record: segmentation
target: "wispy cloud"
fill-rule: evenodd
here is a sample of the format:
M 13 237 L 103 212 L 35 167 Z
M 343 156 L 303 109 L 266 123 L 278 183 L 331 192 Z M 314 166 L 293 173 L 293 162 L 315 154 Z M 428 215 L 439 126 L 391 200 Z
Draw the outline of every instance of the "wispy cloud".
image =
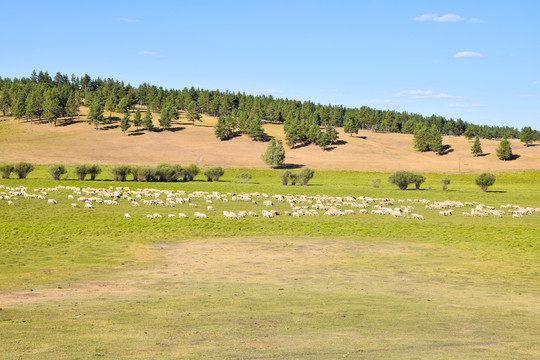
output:
M 487 105 L 481 104 L 475 104 L 457 103 L 451 103 L 447 105 L 449 106 L 447 107 L 458 108 L 477 108 L 484 107 Z
M 469 51 L 463 51 L 455 54 L 455 58 L 464 58 L 479 57 L 483 57 L 483 55 L 481 53 Z
M 460 16 L 453 14 L 446 14 L 442 16 L 438 16 L 438 14 L 424 14 L 413 19 L 416 21 L 425 21 L 446 22 L 458 22 L 464 20 L 464 18 Z
M 445 93 L 440 93 L 430 90 L 405 90 L 407 91 L 402 91 L 394 95 L 397 97 L 406 97 L 412 99 L 444 99 L 448 100 L 461 98 L 462 97 L 447 94 Z
M 483 23 L 484 21 L 480 19 L 476 18 L 471 18 L 469 21 L 469 22 L 474 23 Z
M 124 22 L 139 22 L 139 20 L 137 19 L 135 19 L 122 17 L 118 19 L 119 21 Z
M 137 54 L 145 56 L 150 56 L 160 58 L 164 58 L 165 56 L 159 53 L 152 51 L 141 51 Z
M 532 94 L 522 94 L 524 95 L 520 95 L 519 97 L 525 99 L 533 99 L 538 98 L 538 95 Z

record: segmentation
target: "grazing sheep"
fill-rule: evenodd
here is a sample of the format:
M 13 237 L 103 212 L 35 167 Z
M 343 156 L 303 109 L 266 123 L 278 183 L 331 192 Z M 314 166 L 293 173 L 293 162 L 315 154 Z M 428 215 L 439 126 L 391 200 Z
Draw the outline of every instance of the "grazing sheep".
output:
M 197 218 L 207 218 L 207 215 L 203 213 L 195 212 L 194 215 Z
M 68 195 L 68 199 L 74 199 L 73 195 Z
M 57 204 L 57 201 L 53 199 L 49 199 L 48 202 L 48 204 Z
M 89 208 L 91 209 L 94 207 L 89 203 L 85 203 L 85 208 Z
M 273 202 L 269 200 L 267 200 L 263 202 L 263 205 L 266 206 L 273 206 Z
M 162 216 L 158 213 L 154 213 L 153 216 L 153 218 L 162 218 Z
M 9 200 L 11 201 L 8 201 L 8 206 L 13 206 L 14 205 L 13 201 Z
M 515 212 L 512 214 L 513 219 L 514 218 L 523 218 L 523 215 L 521 213 Z
M 180 218 L 187 218 L 187 215 L 183 213 L 179 213 L 178 216 Z
M 125 218 L 131 218 L 130 214 L 126 213 L 124 215 Z
M 214 211 L 214 207 L 212 206 L 207 206 L 207 211 Z
M 174 214 L 168 214 L 168 218 L 175 218 L 176 215 Z
M 78 208 L 80 206 L 78 204 L 74 203 L 72 203 L 71 206 L 75 208 Z
M 193 203 L 189 203 L 189 206 L 195 208 L 197 207 L 197 204 Z
M 153 215 L 151 214 L 147 214 L 146 217 L 152 219 L 153 219 Z
M 424 217 L 422 215 L 416 214 L 412 213 L 414 214 L 411 214 L 411 218 L 414 219 L 420 220 L 424 220 Z

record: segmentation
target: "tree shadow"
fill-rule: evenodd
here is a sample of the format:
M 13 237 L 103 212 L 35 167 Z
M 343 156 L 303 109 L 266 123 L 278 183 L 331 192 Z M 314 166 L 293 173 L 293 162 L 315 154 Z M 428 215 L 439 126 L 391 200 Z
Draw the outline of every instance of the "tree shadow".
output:
M 287 163 L 289 164 L 284 164 L 280 166 L 275 167 L 275 169 L 281 169 L 285 170 L 294 169 L 298 169 L 304 167 L 304 165 L 302 164 Z
M 145 134 L 145 132 L 143 131 L 134 131 L 129 133 L 128 132 L 127 136 L 140 136 Z
M 348 143 L 346 140 L 340 139 L 338 140 L 335 142 L 334 141 L 334 145 L 344 145 Z
M 492 153 L 480 153 L 482 154 L 477 154 L 476 157 L 484 157 L 489 155 Z
M 488 190 L 485 192 L 492 193 L 507 193 L 507 191 L 499 190 Z
M 513 161 L 518 159 L 519 157 L 520 159 L 520 155 L 518 154 L 512 154 L 512 156 L 508 159 L 506 160 L 509 161 Z
M 151 131 L 159 133 L 164 132 L 176 132 L 180 131 L 185 130 L 185 127 L 181 126 L 177 127 L 172 127 L 168 129 L 159 128 L 155 128 Z
M 117 125 L 109 125 L 103 126 L 99 129 L 101 130 L 105 130 L 106 131 L 119 128 L 119 125 L 115 124 Z

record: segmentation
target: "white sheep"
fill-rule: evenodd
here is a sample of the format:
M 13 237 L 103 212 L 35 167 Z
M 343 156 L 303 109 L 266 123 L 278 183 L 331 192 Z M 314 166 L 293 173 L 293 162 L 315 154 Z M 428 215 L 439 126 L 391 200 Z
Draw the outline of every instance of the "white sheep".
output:
M 53 199 L 48 199 L 48 204 L 57 204 L 57 201 Z
M 187 215 L 183 213 L 179 213 L 178 216 L 180 218 L 187 218 Z
M 131 218 L 130 214 L 126 213 L 124 215 L 125 218 Z

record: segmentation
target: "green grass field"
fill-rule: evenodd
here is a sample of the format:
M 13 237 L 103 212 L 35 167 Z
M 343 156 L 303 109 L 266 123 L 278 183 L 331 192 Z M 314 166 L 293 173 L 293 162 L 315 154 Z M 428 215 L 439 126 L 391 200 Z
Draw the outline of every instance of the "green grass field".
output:
M 262 203 L 213 201 L 214 211 L 207 211 L 204 199 L 195 199 L 196 209 L 183 204 L 172 208 L 159 206 L 132 208 L 125 199 L 116 206 L 99 204 L 92 209 L 71 208 L 70 189 L 47 194 L 59 204 L 19 197 L 12 206 L 0 199 L 0 348 L 4 359 L 85 359 L 99 356 L 116 359 L 325 359 L 348 357 L 355 359 L 539 359 L 540 311 L 538 305 L 540 290 L 540 212 L 517 219 L 510 216 L 477 218 L 461 216 L 461 208 L 452 217 L 442 217 L 418 203 L 411 203 L 424 221 L 365 214 L 341 216 L 300 217 L 280 216 L 270 219 L 261 218 Z M 248 170 L 254 177 L 247 185 L 233 182 L 234 176 L 247 170 L 228 169 L 219 183 L 207 183 L 201 176 L 189 183 L 164 183 L 112 182 L 106 171 L 95 182 L 74 180 L 73 174 L 60 181 L 47 180 L 46 166 L 39 166 L 26 180 L 2 179 L 0 184 L 9 187 L 25 186 L 31 194 L 35 188 L 56 186 L 145 188 L 234 193 L 296 194 L 411 199 L 474 201 L 497 207 L 507 203 L 540 208 L 540 172 L 499 173 L 495 185 L 483 194 L 474 183 L 474 175 L 425 174 L 427 179 L 421 190 L 399 191 L 386 182 L 387 173 L 317 172 L 309 186 L 282 186 L 276 170 Z M 260 216 L 228 221 L 221 211 L 255 210 Z M 450 177 L 449 191 L 441 191 L 440 178 Z M 194 219 L 193 211 L 207 212 L 209 219 Z M 288 203 L 275 203 L 274 210 L 290 210 Z M 383 180 L 379 189 L 370 187 L 372 178 Z M 166 216 L 186 212 L 188 219 L 170 218 Z M 159 212 L 163 219 L 147 219 L 146 214 Z

